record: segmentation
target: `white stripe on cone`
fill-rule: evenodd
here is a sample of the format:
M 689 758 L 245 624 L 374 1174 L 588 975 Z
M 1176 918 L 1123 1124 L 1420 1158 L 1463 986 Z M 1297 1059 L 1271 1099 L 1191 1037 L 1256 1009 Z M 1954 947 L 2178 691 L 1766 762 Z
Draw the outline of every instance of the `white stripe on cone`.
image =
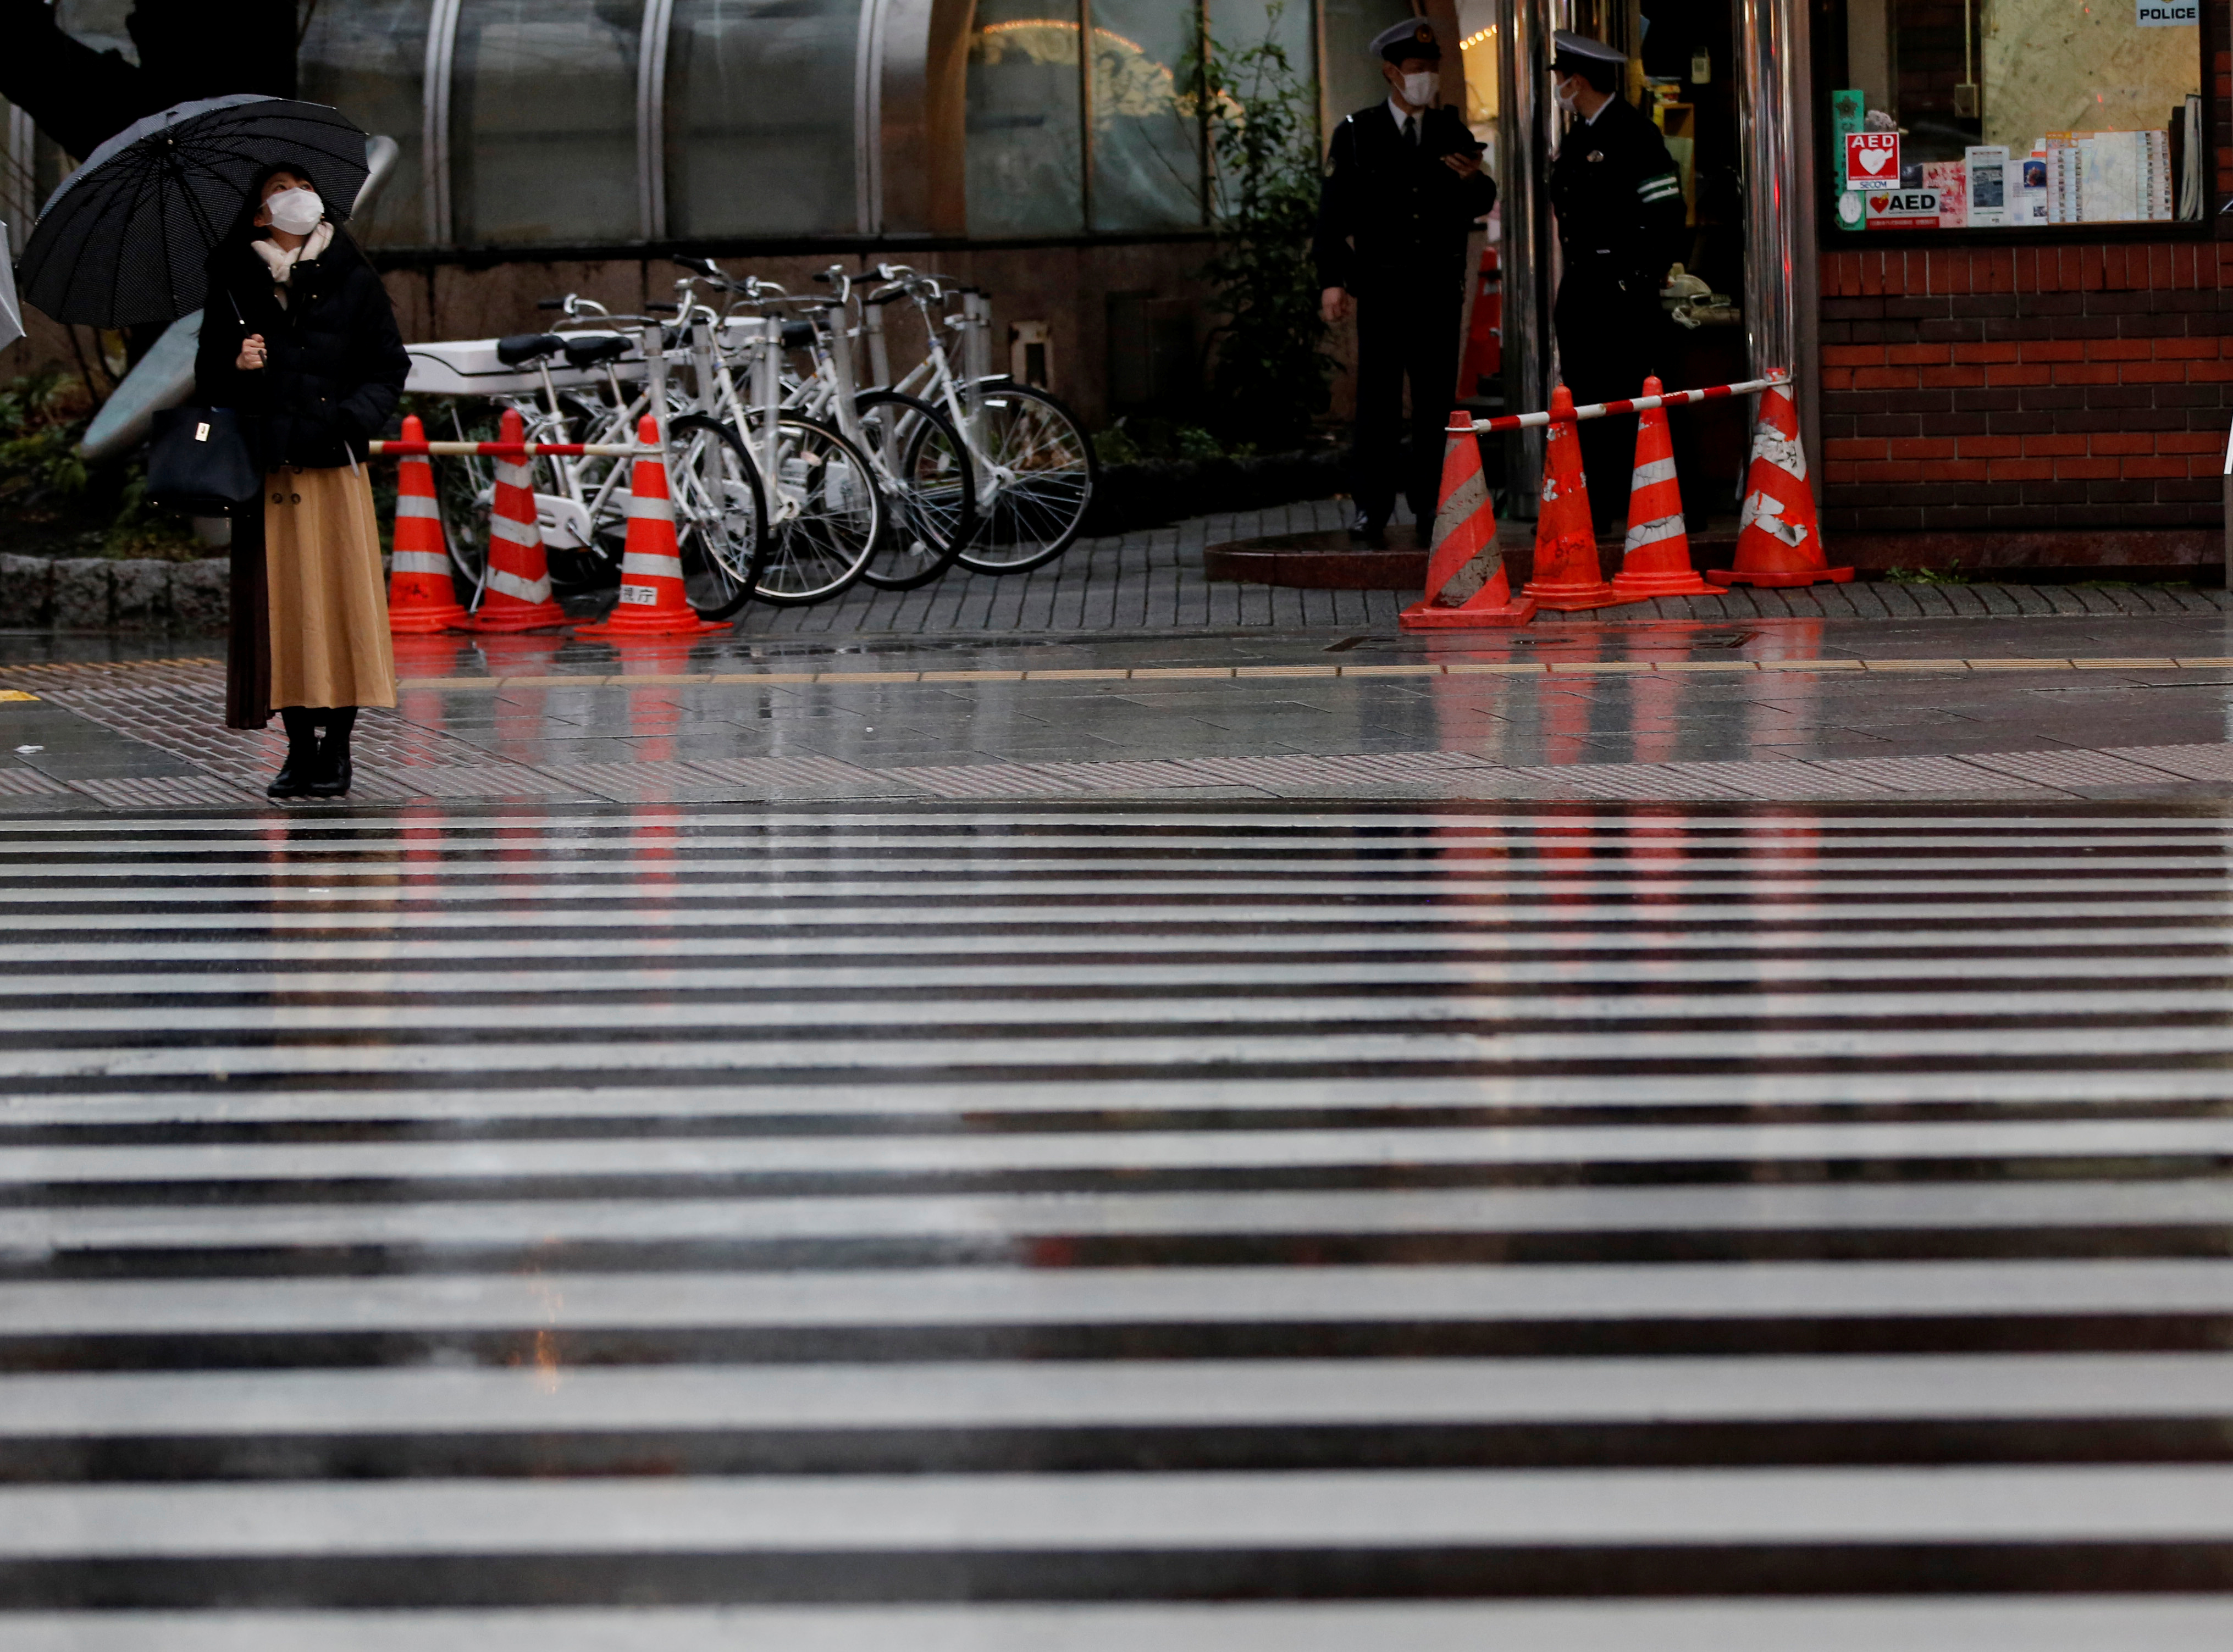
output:
M 492 567 L 486 576 L 489 588 L 531 604 L 538 604 L 550 600 L 551 586 L 548 577 L 532 582 L 509 570 Z
M 395 573 L 421 575 L 446 575 L 450 567 L 445 553 L 400 548 L 392 553 L 392 571 Z
M 439 504 L 431 494 L 423 496 L 406 492 L 398 494 L 396 514 L 399 518 L 408 517 L 439 521 Z
M 626 514 L 628 517 L 659 520 L 671 523 L 674 518 L 672 500 L 663 496 L 649 496 L 631 491 L 626 507 Z
M 542 543 L 537 524 L 531 520 L 524 522 L 499 514 L 491 517 L 491 537 L 528 549 L 538 547 Z
M 1683 537 L 1687 531 L 1683 517 L 1676 514 L 1634 525 L 1627 532 L 1624 548 L 1625 553 L 1632 553 L 1648 545 Z

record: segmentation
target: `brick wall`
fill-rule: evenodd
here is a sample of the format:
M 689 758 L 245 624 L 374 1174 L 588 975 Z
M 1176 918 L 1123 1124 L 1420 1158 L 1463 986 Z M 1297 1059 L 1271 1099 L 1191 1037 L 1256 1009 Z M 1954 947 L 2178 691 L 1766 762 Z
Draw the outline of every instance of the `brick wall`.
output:
M 2221 523 L 2221 465 L 2233 394 L 2233 242 L 1875 250 L 1826 249 L 1822 255 L 1821 394 L 1825 528 L 1852 534 L 2009 530 L 2027 537 L 2102 530 L 2152 530 L 2164 537 L 2165 554 L 2105 557 L 2121 562 L 2216 560 L 2203 530 Z

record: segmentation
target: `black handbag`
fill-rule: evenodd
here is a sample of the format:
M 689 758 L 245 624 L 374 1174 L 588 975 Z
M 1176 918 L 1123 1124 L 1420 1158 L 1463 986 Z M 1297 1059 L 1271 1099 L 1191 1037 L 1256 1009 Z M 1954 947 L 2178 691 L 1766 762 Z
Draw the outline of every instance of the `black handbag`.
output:
M 180 407 L 153 414 L 153 434 L 147 461 L 146 494 L 150 504 L 197 516 L 220 517 L 260 495 L 263 478 L 251 454 L 237 412 L 229 408 Z

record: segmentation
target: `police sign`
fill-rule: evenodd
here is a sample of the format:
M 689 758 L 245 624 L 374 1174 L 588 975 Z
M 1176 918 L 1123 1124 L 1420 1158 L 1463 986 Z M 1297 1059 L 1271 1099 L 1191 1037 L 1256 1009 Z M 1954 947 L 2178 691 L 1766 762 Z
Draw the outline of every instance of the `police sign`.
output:
M 2136 0 L 2136 24 L 2140 27 L 2198 26 L 2199 0 Z

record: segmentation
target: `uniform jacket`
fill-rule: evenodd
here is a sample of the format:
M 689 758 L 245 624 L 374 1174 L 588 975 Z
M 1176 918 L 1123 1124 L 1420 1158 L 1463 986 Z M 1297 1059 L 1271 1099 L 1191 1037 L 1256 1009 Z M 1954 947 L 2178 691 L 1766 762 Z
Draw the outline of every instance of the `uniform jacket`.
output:
M 1443 106 L 1425 111 L 1417 144 L 1408 144 L 1384 101 L 1344 119 L 1334 131 L 1312 250 L 1322 288 L 1344 287 L 1355 294 L 1449 289 L 1454 298 L 1462 291 L 1464 251 L 1469 226 L 1494 206 L 1497 186 L 1485 172 L 1462 179 L 1442 162 L 1442 155 L 1474 153 L 1474 139 L 1455 110 Z
M 296 263 L 283 308 L 275 296 L 271 270 L 243 239 L 229 238 L 213 251 L 209 266 L 210 286 L 196 367 L 198 387 L 206 405 L 238 409 L 265 469 L 284 465 L 328 468 L 361 459 L 395 407 L 410 368 L 390 302 L 377 274 L 346 234 L 338 234 L 316 262 Z M 266 367 L 244 373 L 235 367 L 241 340 L 259 332 L 267 342 Z
M 1647 116 L 1616 94 L 1592 124 L 1576 121 L 1563 139 L 1549 177 L 1566 276 L 1592 286 L 1618 284 L 1656 296 L 1670 264 L 1683 256 L 1685 209 L 1678 173 L 1660 131 Z

